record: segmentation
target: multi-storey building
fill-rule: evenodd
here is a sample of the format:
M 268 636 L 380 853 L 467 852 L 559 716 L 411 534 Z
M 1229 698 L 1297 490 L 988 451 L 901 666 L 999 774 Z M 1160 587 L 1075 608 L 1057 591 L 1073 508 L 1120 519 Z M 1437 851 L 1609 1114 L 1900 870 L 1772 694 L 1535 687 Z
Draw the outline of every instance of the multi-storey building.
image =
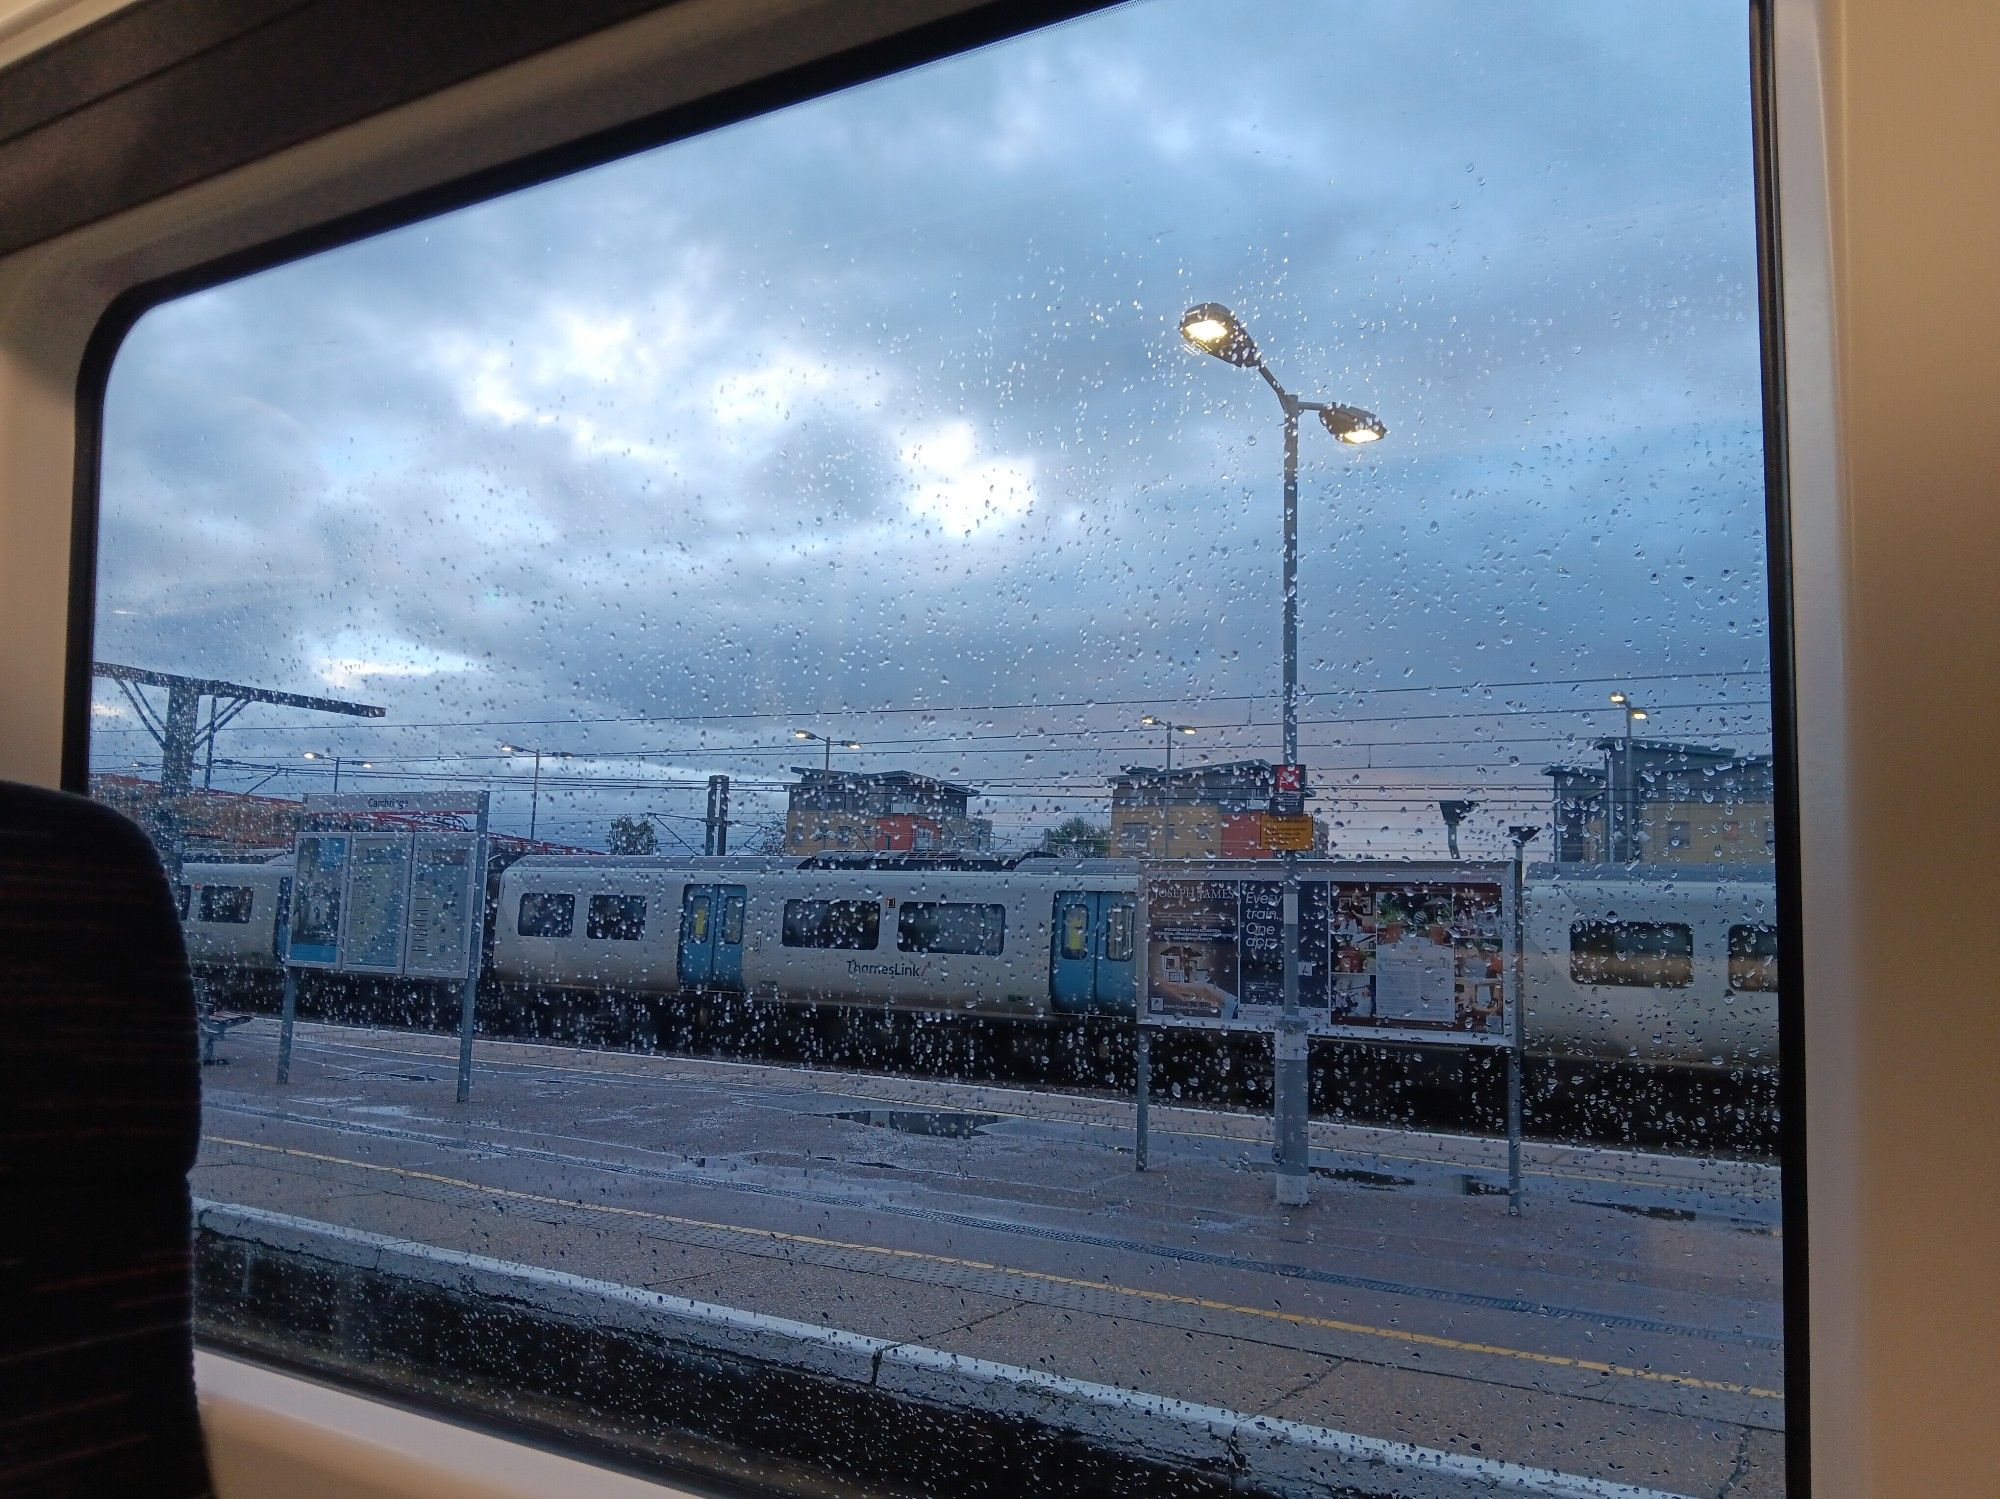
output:
M 798 780 L 789 790 L 784 851 L 801 855 L 840 851 L 945 852 L 985 852 L 992 846 L 991 820 L 969 816 L 968 802 L 979 794 L 977 789 L 910 772 L 861 772 L 793 767 Z
M 1731 750 L 1659 740 L 1608 737 L 1594 744 L 1606 759 L 1601 767 L 1549 765 L 1553 799 L 1554 853 L 1555 862 L 1768 863 L 1774 858 L 1776 843 L 1772 758 L 1768 755 L 1741 755 Z
M 1273 852 L 1265 841 L 1265 820 L 1273 794 L 1273 766 L 1265 760 L 1244 760 L 1166 769 L 1134 766 L 1111 778 L 1112 794 L 1110 850 L 1115 856 L 1172 859 L 1263 857 Z M 1316 849 L 1323 852 L 1324 830 L 1315 827 Z

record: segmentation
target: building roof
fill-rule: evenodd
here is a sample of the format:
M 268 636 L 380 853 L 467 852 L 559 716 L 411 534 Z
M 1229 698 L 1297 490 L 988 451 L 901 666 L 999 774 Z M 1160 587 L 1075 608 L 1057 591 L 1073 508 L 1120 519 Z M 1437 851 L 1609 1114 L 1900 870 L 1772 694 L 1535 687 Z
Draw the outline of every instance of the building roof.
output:
M 1272 774 L 1272 762 L 1259 759 L 1246 759 L 1237 761 L 1201 763 L 1167 770 L 1157 766 L 1127 766 L 1120 773 L 1109 778 L 1111 782 L 1147 780 L 1198 780 L 1217 777 L 1238 779 L 1267 778 Z
M 979 789 L 919 773 L 900 770 L 868 772 L 816 767 L 792 766 L 791 772 L 806 780 L 822 782 L 840 781 L 878 786 L 901 785 L 970 799 L 982 795 Z

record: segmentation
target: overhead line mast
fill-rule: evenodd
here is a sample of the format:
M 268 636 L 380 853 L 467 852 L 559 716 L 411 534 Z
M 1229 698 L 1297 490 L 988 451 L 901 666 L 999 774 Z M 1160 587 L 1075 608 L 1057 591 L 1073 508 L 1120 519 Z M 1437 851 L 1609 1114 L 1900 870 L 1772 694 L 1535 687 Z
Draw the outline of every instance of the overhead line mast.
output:
M 344 700 L 269 690 L 223 680 L 156 671 L 103 661 L 93 663 L 92 675 L 116 682 L 139 719 L 162 751 L 160 786 L 161 805 L 156 841 L 170 877 L 179 878 L 184 842 L 181 809 L 172 801 L 191 792 L 196 754 L 206 749 L 212 767 L 216 733 L 250 704 L 259 703 L 354 717 L 382 718 L 387 708 Z M 165 688 L 168 697 L 163 713 L 139 690 L 145 687 Z M 207 723 L 201 723 L 201 699 L 211 699 Z

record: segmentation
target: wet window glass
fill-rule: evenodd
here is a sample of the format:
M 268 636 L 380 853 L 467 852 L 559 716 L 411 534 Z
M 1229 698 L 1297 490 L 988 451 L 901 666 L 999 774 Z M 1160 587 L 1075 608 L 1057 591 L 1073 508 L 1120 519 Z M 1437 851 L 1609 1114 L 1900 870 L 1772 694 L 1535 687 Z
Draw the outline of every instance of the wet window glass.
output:
M 1684 987 L 1694 982 L 1694 928 L 1684 923 L 1595 920 L 1575 923 L 1570 931 L 1570 973 L 1578 984 L 1638 987 Z
M 874 949 L 879 937 L 880 909 L 876 901 L 792 899 L 785 901 L 783 911 L 782 946 L 799 948 Z
M 575 898 L 574 894 L 528 892 L 520 896 L 517 909 L 517 934 L 524 936 L 567 938 L 573 933 Z
M 178 916 L 185 920 L 189 915 L 191 891 L 189 885 L 184 882 L 176 881 L 173 886 L 174 900 Z
M 640 939 L 644 933 L 647 901 L 644 897 L 617 895 L 593 895 L 588 900 L 586 934 L 589 939 L 632 941 Z
M 696 1486 L 941 1495 L 1495 1492 L 1780 1495 L 1786 1483 L 1777 818 L 1750 54 L 1744 0 L 1133 0 L 795 102 L 641 149 L 161 302 L 136 322 L 110 369 L 101 426 L 90 789 L 143 827 L 191 901 L 186 946 L 211 1005 L 255 1017 L 219 1039 L 193 1181 L 202 1336 L 310 1373 Z
M 244 924 L 251 920 L 256 893 L 250 888 L 233 886 L 203 885 L 200 892 L 199 919 L 207 923 Z
M 996 955 L 1003 952 L 1006 910 L 1003 904 L 909 901 L 900 906 L 897 918 L 897 948 L 902 951 L 950 954 Z

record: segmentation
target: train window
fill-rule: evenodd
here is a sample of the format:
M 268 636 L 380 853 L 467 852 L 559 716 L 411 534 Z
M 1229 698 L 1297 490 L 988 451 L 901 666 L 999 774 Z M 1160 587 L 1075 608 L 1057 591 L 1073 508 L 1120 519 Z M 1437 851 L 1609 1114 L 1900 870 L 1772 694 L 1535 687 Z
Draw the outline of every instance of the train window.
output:
M 1083 959 L 1089 957 L 1091 914 L 1089 905 L 1079 902 L 1071 902 L 1063 905 L 1059 913 L 1059 939 L 1061 956 L 1066 959 Z
M 712 104 L 732 122 L 160 302 L 117 352 L 102 407 L 91 756 L 91 788 L 148 828 L 181 881 L 266 858 L 297 886 L 290 929 L 190 927 L 207 974 L 235 962 L 247 1009 L 297 1003 L 285 1085 L 270 1026 L 231 1033 L 232 1066 L 206 1069 L 199 1268 L 205 1336 L 704 1486 L 697 1466 L 787 1492 L 1222 1494 L 1416 1490 L 1780 1494 L 1784 1348 L 1779 1220 L 1776 992 L 1767 989 L 1775 805 L 1746 0 L 1140 0 L 1111 5 L 658 6 L 658 14 L 815 16 L 966 14 L 908 46 L 1061 9 L 1071 20 L 748 118 L 746 101 L 848 75 L 807 67 Z M 482 816 L 493 856 L 484 887 L 435 856 Z M 1510 1059 L 1523 1070 L 1519 1202 L 1506 1176 Z M 466 994 L 475 1028 L 467 1108 L 452 1109 Z M 1518 1035 L 1492 1005 L 1519 973 Z
M 647 902 L 645 897 L 608 894 L 600 894 L 589 897 L 585 935 L 597 940 L 636 941 L 644 934 Z
M 1776 927 L 1768 923 L 1730 925 L 1727 934 L 1728 983 L 1731 990 L 1756 992 L 1775 992 L 1778 987 L 1778 936 Z
M 250 887 L 203 885 L 200 890 L 199 917 L 202 922 L 224 924 L 244 924 L 250 922 L 254 903 L 254 890 Z
M 1119 901 L 1111 904 L 1107 909 L 1103 957 L 1114 962 L 1130 961 L 1134 952 L 1133 931 L 1135 912 L 1129 904 Z
M 783 908 L 781 940 L 784 947 L 859 950 L 875 950 L 879 940 L 880 907 L 874 900 L 787 899 Z
M 899 909 L 897 923 L 897 947 L 904 952 L 998 956 L 1003 951 L 1006 907 L 999 903 L 904 901 Z
M 1576 983 L 1597 985 L 1682 988 L 1693 983 L 1693 928 L 1686 923 L 1609 920 L 1586 920 L 1573 923 L 1570 933 L 1570 973 Z
M 184 920 L 188 917 L 190 906 L 190 886 L 184 882 L 176 881 L 173 885 L 173 889 L 177 915 Z
M 567 938 L 572 936 L 576 895 L 568 893 L 525 892 L 519 898 L 515 927 L 518 935 L 554 938 Z

